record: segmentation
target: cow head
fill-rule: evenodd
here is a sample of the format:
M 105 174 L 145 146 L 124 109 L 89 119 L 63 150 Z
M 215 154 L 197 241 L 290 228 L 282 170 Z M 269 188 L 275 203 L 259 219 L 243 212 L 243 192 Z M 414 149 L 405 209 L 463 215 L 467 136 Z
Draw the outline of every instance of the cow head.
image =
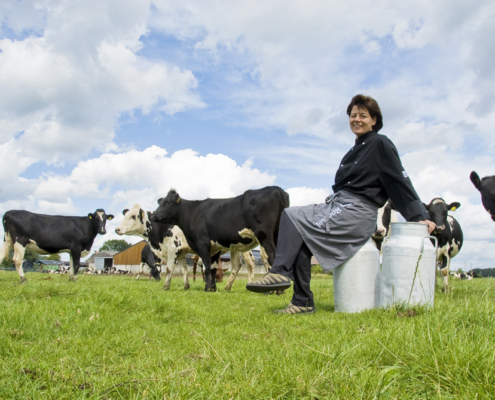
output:
M 154 263 L 150 268 L 150 274 L 155 280 L 160 281 L 161 279 L 161 267 L 159 263 Z
M 448 204 L 441 198 L 435 198 L 431 200 L 430 204 L 426 205 L 425 206 L 429 214 L 431 220 L 436 226 L 434 233 L 438 233 L 444 231 L 447 225 L 447 221 L 448 211 L 454 211 L 462 205 L 458 202 L 455 202 Z
M 103 209 L 98 209 L 93 213 L 89 213 L 88 216 L 89 219 L 92 220 L 94 228 L 98 234 L 106 234 L 106 230 L 105 226 L 107 220 L 111 220 L 115 217 L 112 215 L 107 215 Z
M 491 216 L 492 220 L 495 221 L 495 176 L 489 176 L 485 177 L 480 180 L 478 175 L 475 171 L 471 171 L 470 178 L 475 187 L 480 191 L 484 208 L 486 209 Z
M 392 204 L 389 200 L 385 205 L 378 210 L 377 224 L 377 228 L 373 236 L 374 238 L 378 239 L 382 239 L 387 235 L 390 228 L 390 225 L 392 221 L 392 210 L 394 209 Z
M 179 220 L 180 213 L 181 207 L 181 199 L 179 194 L 173 189 L 171 189 L 165 198 L 160 198 L 158 201 L 159 207 L 155 211 L 152 216 L 153 219 L 160 222 L 164 222 L 170 224 L 177 225 Z
M 119 235 L 128 235 L 132 236 L 135 235 L 142 236 L 147 231 L 149 222 L 147 212 L 142 209 L 139 204 L 135 204 L 131 210 L 127 209 L 123 210 L 124 220 L 120 224 L 114 231 Z

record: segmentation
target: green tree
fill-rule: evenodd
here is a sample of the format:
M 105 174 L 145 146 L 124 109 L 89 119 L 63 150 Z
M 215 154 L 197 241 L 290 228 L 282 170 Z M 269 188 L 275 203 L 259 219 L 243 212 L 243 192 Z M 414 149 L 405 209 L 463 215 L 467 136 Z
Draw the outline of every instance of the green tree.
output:
M 131 244 L 124 240 L 112 239 L 113 240 L 108 240 L 104 242 L 104 244 L 100 247 L 99 251 L 117 251 L 119 252 L 124 250 L 132 246 Z
M 54 260 L 59 261 L 61 260 L 61 256 L 58 254 L 51 254 L 45 259 L 50 260 Z

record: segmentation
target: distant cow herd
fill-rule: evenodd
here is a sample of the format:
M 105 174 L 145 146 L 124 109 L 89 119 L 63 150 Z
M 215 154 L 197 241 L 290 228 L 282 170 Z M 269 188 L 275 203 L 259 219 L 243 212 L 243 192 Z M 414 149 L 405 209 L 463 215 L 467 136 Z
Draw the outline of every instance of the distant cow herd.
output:
M 280 217 L 283 210 L 289 206 L 289 195 L 279 187 L 273 186 L 255 190 L 249 190 L 235 198 L 194 201 L 184 199 L 172 188 L 164 198 L 158 200 L 158 208 L 153 212 L 143 210 L 138 203 L 131 209 L 123 210 L 124 219 L 115 230 L 118 235 L 141 236 L 148 244 L 142 249 L 141 266 L 148 265 L 151 277 L 159 281 L 162 272 L 167 273 L 163 289 L 169 289 L 175 266 L 179 265 L 183 278 L 185 291 L 189 288 L 186 255 L 195 253 L 194 278 L 197 265 L 201 265 L 206 291 L 215 291 L 217 282 L 224 272 L 219 266 L 220 256 L 230 251 L 232 268 L 225 290 L 230 290 L 241 266 L 241 257 L 248 268 L 248 281 L 254 280 L 254 260 L 250 251 L 259 245 L 263 262 L 267 272 L 274 261 Z M 25 249 L 29 249 L 39 254 L 70 253 L 69 280 L 75 280 L 80 266 L 80 258 L 89 254 L 96 235 L 106 233 L 106 221 L 115 218 L 101 208 L 83 217 L 42 215 L 22 210 L 7 211 L 3 216 L 4 240 L 0 252 L 0 262 L 14 250 L 13 260 L 22 284 L 26 279 L 22 267 Z M 435 198 L 425 205 L 432 222 L 436 225 L 433 235 L 438 239 L 437 264 L 443 278 L 443 290 L 449 291 L 448 279 L 450 274 L 459 279 L 472 279 L 472 275 L 450 273 L 450 260 L 462 250 L 463 234 L 459 222 L 447 212 L 460 208 L 458 201 L 448 204 L 441 198 Z M 469 177 L 481 194 L 482 204 L 495 222 L 495 176 L 480 178 L 474 170 Z M 390 235 L 390 225 L 398 219 L 392 203 L 388 201 L 377 213 L 377 228 L 372 238 L 380 251 L 385 237 Z

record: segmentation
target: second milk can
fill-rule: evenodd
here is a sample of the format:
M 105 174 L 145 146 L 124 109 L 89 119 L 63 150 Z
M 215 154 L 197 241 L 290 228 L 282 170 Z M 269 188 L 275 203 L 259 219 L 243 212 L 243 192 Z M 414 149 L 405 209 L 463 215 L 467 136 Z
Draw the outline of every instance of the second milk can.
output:
M 334 295 L 335 309 L 336 312 L 358 312 L 363 310 L 376 308 L 380 306 L 379 283 L 379 252 L 376 247 L 370 239 L 352 258 L 333 270 Z
M 426 224 L 410 222 L 397 222 L 391 224 L 391 236 L 383 245 L 383 259 L 381 267 L 380 292 L 380 306 L 385 307 L 399 303 L 407 305 L 424 305 L 432 307 L 434 302 L 434 297 L 436 273 L 436 256 L 437 238 L 428 235 L 428 229 Z M 430 239 L 434 240 L 436 246 L 433 246 Z

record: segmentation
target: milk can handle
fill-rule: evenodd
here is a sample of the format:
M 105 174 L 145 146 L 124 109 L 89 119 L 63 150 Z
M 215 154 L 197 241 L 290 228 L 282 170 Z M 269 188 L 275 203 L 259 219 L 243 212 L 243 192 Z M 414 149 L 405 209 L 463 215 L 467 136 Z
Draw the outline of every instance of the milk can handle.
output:
M 438 239 L 434 236 L 424 236 L 423 239 L 423 245 L 421 251 L 422 254 L 424 252 L 425 240 L 426 239 L 433 239 L 435 242 L 435 246 L 434 244 L 435 250 L 436 250 L 438 246 Z

